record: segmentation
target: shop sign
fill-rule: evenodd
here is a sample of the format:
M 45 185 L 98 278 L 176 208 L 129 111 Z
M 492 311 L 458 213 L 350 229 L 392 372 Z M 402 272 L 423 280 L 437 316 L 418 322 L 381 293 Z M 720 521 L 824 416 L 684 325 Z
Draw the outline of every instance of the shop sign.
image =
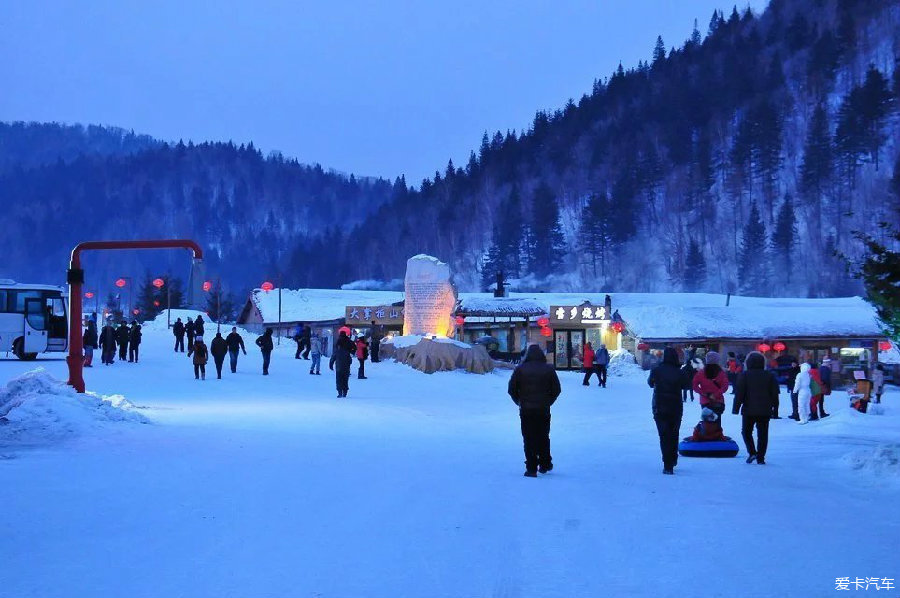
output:
M 611 315 L 607 306 L 594 306 L 588 303 L 577 306 L 551 306 L 550 313 L 550 324 L 554 327 L 577 326 L 584 326 L 608 324 L 611 319 Z
M 404 306 L 347 306 L 345 309 L 345 320 L 347 324 L 357 324 L 361 325 L 370 324 L 374 321 L 376 325 L 402 326 L 404 321 Z

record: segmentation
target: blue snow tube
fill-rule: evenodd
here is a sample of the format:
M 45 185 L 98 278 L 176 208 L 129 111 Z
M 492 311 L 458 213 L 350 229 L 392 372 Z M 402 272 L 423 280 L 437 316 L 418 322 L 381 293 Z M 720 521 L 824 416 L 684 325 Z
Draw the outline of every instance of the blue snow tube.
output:
M 739 451 L 739 447 L 735 441 L 730 439 L 719 441 L 693 441 L 686 439 L 679 443 L 678 450 L 680 455 L 688 457 L 707 457 L 720 458 L 733 457 L 737 455 Z

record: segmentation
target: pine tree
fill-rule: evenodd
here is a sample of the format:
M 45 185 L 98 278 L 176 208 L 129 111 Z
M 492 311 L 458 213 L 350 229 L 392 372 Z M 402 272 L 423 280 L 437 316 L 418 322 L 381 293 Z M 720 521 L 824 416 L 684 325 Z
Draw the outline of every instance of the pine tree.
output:
M 613 239 L 612 228 L 612 205 L 606 193 L 596 193 L 591 195 L 581 214 L 581 227 L 579 231 L 579 243 L 581 253 L 590 257 L 592 272 L 593 277 L 606 276 L 606 257 Z
M 723 22 L 723 18 L 720 12 L 715 8 L 709 23 L 707 36 L 708 38 L 713 36 L 719 28 Z
M 536 190 L 533 198 L 529 224 L 532 238 L 528 250 L 528 263 L 531 273 L 539 277 L 544 277 L 554 272 L 562 262 L 566 250 L 564 237 L 559 218 L 559 208 L 555 194 L 546 184 L 541 184 Z
M 691 36 L 690 41 L 691 45 L 695 47 L 699 46 L 702 41 L 701 35 L 698 26 L 698 21 L 695 17 L 694 21 L 694 25 Z
M 771 246 L 779 267 L 777 272 L 782 273 L 786 282 L 790 284 L 791 276 L 791 253 L 796 241 L 797 230 L 796 221 L 792 199 L 790 194 L 786 194 L 778 213 L 772 237 Z
M 702 289 L 706 282 L 707 278 L 707 269 L 705 257 L 696 239 L 692 237 L 690 241 L 688 251 L 685 260 L 685 267 L 682 278 L 685 291 L 690 292 L 696 292 Z
M 870 157 L 878 171 L 880 149 L 886 138 L 882 130 L 893 100 L 893 95 L 890 90 L 888 80 L 874 65 L 870 64 L 867 71 L 861 94 L 861 113 L 864 130 L 864 141 Z
M 741 292 L 747 294 L 764 294 L 769 293 L 768 260 L 766 254 L 766 231 L 755 202 L 750 205 L 750 212 L 744 232 L 739 259 L 739 270 L 738 275 Z
M 866 299 L 873 305 L 887 335 L 896 340 L 900 340 L 900 295 L 897 291 L 900 286 L 900 252 L 869 235 L 857 233 L 856 236 L 866 248 L 867 254 L 857 269 L 856 276 L 863 281 L 867 295 Z M 888 234 L 894 248 L 900 246 L 900 231 L 893 231 Z
M 666 50 L 665 45 L 660 34 L 656 41 L 656 43 L 653 51 L 652 60 L 652 66 L 657 67 L 665 61 L 666 55 Z
M 500 235 L 498 227 L 496 225 L 493 229 L 492 242 L 482 260 L 481 273 L 481 286 L 484 291 L 489 291 L 491 286 L 496 280 L 497 273 L 503 271 L 499 239 Z
M 832 175 L 833 163 L 833 150 L 829 130 L 828 117 L 824 105 L 820 103 L 816 108 L 812 116 L 808 129 L 800 177 L 801 189 L 806 199 L 813 203 L 820 203 L 824 188 Z
M 155 278 L 147 272 L 142 282 L 135 301 L 135 307 L 140 310 L 140 315 L 143 320 L 151 320 L 160 312 L 161 306 L 159 299 L 159 291 L 153 286 L 152 282 Z
M 233 321 L 235 314 L 235 303 L 233 295 L 224 291 L 220 281 L 216 281 L 213 286 L 207 294 L 206 303 L 206 310 L 213 322 L 220 323 L 227 323 Z

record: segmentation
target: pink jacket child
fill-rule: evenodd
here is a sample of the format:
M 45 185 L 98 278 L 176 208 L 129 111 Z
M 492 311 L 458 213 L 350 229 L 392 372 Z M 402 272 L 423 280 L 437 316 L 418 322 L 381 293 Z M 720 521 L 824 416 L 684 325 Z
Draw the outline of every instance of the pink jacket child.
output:
M 709 351 L 706 355 L 706 366 L 695 374 L 692 384 L 694 392 L 700 395 L 699 404 L 704 407 L 708 406 L 720 415 L 725 407 L 725 394 L 729 387 L 729 382 L 726 372 L 719 366 L 719 353 Z

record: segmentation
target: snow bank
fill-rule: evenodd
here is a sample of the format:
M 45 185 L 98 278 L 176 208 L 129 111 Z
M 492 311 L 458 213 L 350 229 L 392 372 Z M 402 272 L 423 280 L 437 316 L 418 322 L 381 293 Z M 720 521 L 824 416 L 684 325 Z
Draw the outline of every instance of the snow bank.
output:
M 637 364 L 633 355 L 625 349 L 619 349 L 610 352 L 610 360 L 607 369 L 608 375 L 617 376 L 645 376 L 648 374 Z
M 900 482 L 900 444 L 882 444 L 872 448 L 855 451 L 845 456 L 844 461 L 853 469 L 880 479 L 888 479 Z
M 24 445 L 43 444 L 81 435 L 119 422 L 134 423 L 149 423 L 148 419 L 135 411 L 136 407 L 120 395 L 100 396 L 92 393 L 78 394 L 70 387 L 39 368 L 11 380 L 0 392 L 0 445 Z
M 388 291 L 404 291 L 404 279 L 392 279 L 387 281 L 370 279 L 363 280 L 358 280 L 347 283 L 341 285 L 341 290 L 355 290 Z
M 426 337 L 421 335 L 408 335 L 404 336 L 396 336 L 389 339 L 385 339 L 381 344 L 390 344 L 397 348 L 407 348 L 415 345 L 421 342 Z M 439 343 L 447 343 L 455 345 L 461 348 L 471 348 L 470 344 L 445 337 L 437 337 L 433 339 L 427 337 L 429 340 Z

